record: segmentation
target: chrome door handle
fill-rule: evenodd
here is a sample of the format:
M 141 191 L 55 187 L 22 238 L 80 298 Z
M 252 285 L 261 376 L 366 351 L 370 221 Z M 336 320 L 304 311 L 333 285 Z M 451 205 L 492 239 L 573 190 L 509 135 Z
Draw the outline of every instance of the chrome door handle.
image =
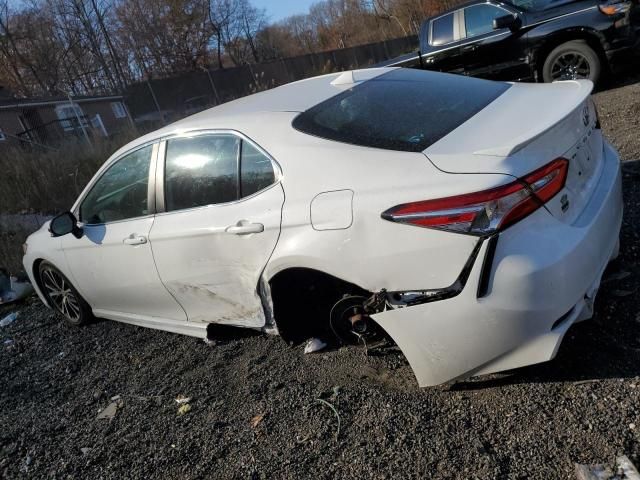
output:
M 478 47 L 477 45 L 470 45 L 462 48 L 462 51 L 466 53 L 475 51 L 479 48 Z
M 131 234 L 130 236 L 124 239 L 123 238 L 123 243 L 127 245 L 133 245 L 131 246 L 139 245 L 147 243 L 147 239 L 146 237 L 141 235 Z
M 226 233 L 238 235 L 245 235 L 264 232 L 264 225 L 260 223 L 247 223 L 242 221 L 234 225 L 228 226 L 225 230 Z

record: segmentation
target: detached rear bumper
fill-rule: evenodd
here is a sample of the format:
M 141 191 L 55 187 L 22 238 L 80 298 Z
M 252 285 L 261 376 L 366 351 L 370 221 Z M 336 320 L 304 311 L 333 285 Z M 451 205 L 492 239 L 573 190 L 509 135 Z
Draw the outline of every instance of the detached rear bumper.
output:
M 580 217 L 572 225 L 564 224 L 542 209 L 500 234 L 490 270 L 485 295 L 478 299 L 478 287 L 481 281 L 484 260 L 490 242 L 484 241 L 463 292 L 453 298 L 379 313 L 373 317 L 399 345 L 412 367 L 420 386 L 436 385 L 459 377 L 488 373 L 546 361 L 553 358 L 565 333 L 573 322 L 591 317 L 593 301 L 606 265 L 617 253 L 623 208 L 619 157 L 610 145 L 605 144 L 604 167 L 596 189 Z

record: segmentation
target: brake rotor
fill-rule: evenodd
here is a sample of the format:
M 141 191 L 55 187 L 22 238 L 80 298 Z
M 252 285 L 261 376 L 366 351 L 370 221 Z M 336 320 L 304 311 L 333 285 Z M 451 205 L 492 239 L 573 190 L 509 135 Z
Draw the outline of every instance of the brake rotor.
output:
M 368 333 L 370 326 L 370 320 L 364 306 L 368 298 L 361 296 L 345 296 L 334 305 L 330 313 L 330 325 L 333 332 L 340 341 L 345 344 L 358 344 L 363 336 Z

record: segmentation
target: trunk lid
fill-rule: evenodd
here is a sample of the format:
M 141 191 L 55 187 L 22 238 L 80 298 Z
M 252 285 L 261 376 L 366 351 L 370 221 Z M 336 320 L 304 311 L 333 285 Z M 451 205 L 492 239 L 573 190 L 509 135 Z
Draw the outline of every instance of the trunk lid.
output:
M 565 189 L 546 204 L 548 210 L 564 222 L 573 223 L 586 204 L 593 190 L 602 167 L 603 151 L 602 134 L 598 124 L 596 108 L 589 96 L 594 85 L 589 81 L 570 81 L 544 85 L 516 84 L 498 99 L 447 136 L 423 152 L 437 168 L 450 173 L 499 173 L 521 178 L 559 157 L 569 159 L 569 169 Z

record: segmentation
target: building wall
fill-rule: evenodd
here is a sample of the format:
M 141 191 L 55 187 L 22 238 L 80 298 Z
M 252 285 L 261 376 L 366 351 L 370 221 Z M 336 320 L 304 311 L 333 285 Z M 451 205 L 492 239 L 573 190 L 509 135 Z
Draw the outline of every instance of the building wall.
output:
M 32 132 L 32 140 L 48 144 L 56 143 L 69 137 L 82 135 L 81 129 L 65 131 L 58 117 L 56 107 L 67 104 L 63 101 L 53 104 L 32 106 L 24 105 L 15 108 L 0 110 L 0 130 L 6 134 L 14 136 L 25 130 L 18 118 L 29 110 L 36 110 L 41 125 Z M 81 101 L 73 102 L 80 106 L 89 123 L 87 129 L 89 134 L 95 136 L 103 136 L 103 130 L 92 127 L 91 120 L 99 114 L 107 135 L 111 135 L 129 127 L 130 123 L 128 116 L 118 118 L 112 104 L 120 101 L 98 99 L 90 101 Z M 5 140 L 0 145 L 11 143 L 15 144 L 17 140 L 5 134 Z M 36 127 L 35 123 L 31 127 Z
M 0 131 L 6 134 L 10 134 L 14 135 L 22 130 L 18 117 L 14 111 L 4 111 L 0 110 Z

